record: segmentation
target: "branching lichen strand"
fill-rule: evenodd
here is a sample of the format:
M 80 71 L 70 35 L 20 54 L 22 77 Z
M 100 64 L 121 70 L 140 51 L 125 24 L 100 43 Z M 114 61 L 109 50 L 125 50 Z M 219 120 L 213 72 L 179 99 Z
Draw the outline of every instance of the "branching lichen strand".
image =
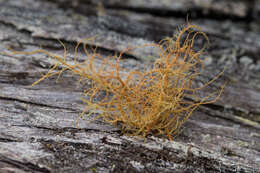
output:
M 43 53 L 57 61 L 52 67 L 47 74 L 33 84 L 34 85 L 51 76 L 58 75 L 66 71 L 70 71 L 74 75 L 80 76 L 78 83 L 84 85 L 90 82 L 90 88 L 84 91 L 82 100 L 86 105 L 85 109 L 80 115 L 77 122 L 85 115 L 89 115 L 96 114 L 97 109 L 99 113 L 98 118 L 102 118 L 105 121 L 114 124 L 119 124 L 124 133 L 144 137 L 151 133 L 165 135 L 172 141 L 172 136 L 177 134 L 182 126 L 192 114 L 199 105 L 211 103 L 215 102 L 221 95 L 223 88 L 204 97 L 200 98 L 197 93 L 215 81 L 222 73 L 217 76 L 200 87 L 194 87 L 193 82 L 204 70 L 203 61 L 199 58 L 202 54 L 202 50 L 196 51 L 194 49 L 195 39 L 200 35 L 208 42 L 207 36 L 202 32 L 198 26 L 188 24 L 187 26 L 182 28 L 174 37 L 163 40 L 158 44 L 145 45 L 141 47 L 152 47 L 158 51 L 159 56 L 151 67 L 144 70 L 133 70 L 126 74 L 120 73 L 126 69 L 120 66 L 120 61 L 123 53 L 137 48 L 128 48 L 119 55 L 108 58 L 104 58 L 93 49 L 91 52 L 87 50 L 85 41 L 83 44 L 84 51 L 86 55 L 86 60 L 82 63 L 77 62 L 77 54 L 80 43 L 75 48 L 74 60 L 72 65 L 67 62 L 65 45 L 61 43 L 64 48 L 64 56 L 61 57 L 40 49 L 32 52 L 21 52 L 13 51 L 14 54 L 28 54 Z M 102 61 L 100 66 L 95 65 L 96 58 Z M 185 100 L 185 97 L 193 98 L 194 102 Z

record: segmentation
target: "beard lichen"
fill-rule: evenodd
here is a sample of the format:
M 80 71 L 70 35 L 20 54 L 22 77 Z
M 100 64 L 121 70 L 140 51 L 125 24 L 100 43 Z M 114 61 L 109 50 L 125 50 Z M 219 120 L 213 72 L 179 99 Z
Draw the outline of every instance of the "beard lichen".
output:
M 82 44 L 87 59 L 83 62 L 78 62 L 77 57 L 78 48 L 81 43 L 78 43 L 75 49 L 75 54 L 73 63 L 68 63 L 66 57 L 67 51 L 65 46 L 62 42 L 64 49 L 64 56 L 59 56 L 42 49 L 37 50 L 30 52 L 20 52 L 12 50 L 13 54 L 27 54 L 44 53 L 56 61 L 46 74 L 32 85 L 32 87 L 45 79 L 56 75 L 60 76 L 63 72 L 68 71 L 75 75 L 79 76 L 78 83 L 83 86 L 87 84 L 90 87 L 84 90 L 82 100 L 86 105 L 84 110 L 80 115 L 77 122 L 85 115 L 89 116 L 98 113 L 97 118 L 100 118 L 106 122 L 120 126 L 123 132 L 127 134 L 145 137 L 149 134 L 155 134 L 166 135 L 171 141 L 173 136 L 177 134 L 182 126 L 192 114 L 199 105 L 211 103 L 215 102 L 220 96 L 224 87 L 208 95 L 201 98 L 198 93 L 203 89 L 216 80 L 222 73 L 221 73 L 211 80 L 198 87 L 193 86 L 194 80 L 202 74 L 204 68 L 202 58 L 203 50 L 195 51 L 195 40 L 198 36 L 202 36 L 208 42 L 208 37 L 197 26 L 188 24 L 184 27 L 175 35 L 171 38 L 167 38 L 156 44 L 147 45 L 137 48 L 129 48 L 117 55 L 106 58 L 102 58 L 101 54 L 97 53 L 96 49 L 88 50 L 86 44 L 86 39 Z M 144 47 L 151 47 L 158 51 L 158 56 L 154 63 L 146 69 L 138 70 L 128 70 L 128 73 L 122 73 L 125 69 L 120 64 L 123 54 L 134 49 L 140 49 Z M 102 62 L 97 66 L 95 62 L 98 58 Z

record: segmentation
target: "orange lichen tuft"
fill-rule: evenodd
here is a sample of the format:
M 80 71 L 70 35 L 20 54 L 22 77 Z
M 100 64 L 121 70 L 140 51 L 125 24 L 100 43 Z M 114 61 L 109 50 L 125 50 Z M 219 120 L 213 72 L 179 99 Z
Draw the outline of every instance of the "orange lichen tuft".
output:
M 121 130 L 127 134 L 140 136 L 144 137 L 149 134 L 158 134 L 167 135 L 170 140 L 172 140 L 172 136 L 177 134 L 184 122 L 186 122 L 196 108 L 200 105 L 215 102 L 219 97 L 222 92 L 223 88 L 205 97 L 200 98 L 197 93 L 204 88 L 217 79 L 219 75 L 210 81 L 199 87 L 195 88 L 193 82 L 203 71 L 203 63 L 200 57 L 203 51 L 194 51 L 194 42 L 197 36 L 201 36 L 208 41 L 207 37 L 197 26 L 189 24 L 182 29 L 172 38 L 168 38 L 157 44 L 146 45 L 158 50 L 159 56 L 151 66 L 145 70 L 131 70 L 126 73 L 122 72 L 127 70 L 120 65 L 120 60 L 124 52 L 132 50 L 131 48 L 124 51 L 119 55 L 104 59 L 93 48 L 90 53 L 86 47 L 86 41 L 82 44 L 87 57 L 84 63 L 77 62 L 77 50 L 80 44 L 76 46 L 75 51 L 74 64 L 69 64 L 66 60 L 66 49 L 63 43 L 61 43 L 64 47 L 65 52 L 63 57 L 58 56 L 43 50 L 37 50 L 28 53 L 24 52 L 12 52 L 17 54 L 24 53 L 28 54 L 43 53 L 56 60 L 56 62 L 47 74 L 33 84 L 34 85 L 47 78 L 54 75 L 59 75 L 67 70 L 81 78 L 77 81 L 81 84 L 88 84 L 92 87 L 84 91 L 84 98 L 81 98 L 86 105 L 85 109 L 78 118 L 79 121 L 85 114 L 89 115 L 99 113 L 98 118 L 102 118 L 105 121 L 114 124 L 120 124 Z M 95 63 L 96 58 L 102 61 L 99 66 Z

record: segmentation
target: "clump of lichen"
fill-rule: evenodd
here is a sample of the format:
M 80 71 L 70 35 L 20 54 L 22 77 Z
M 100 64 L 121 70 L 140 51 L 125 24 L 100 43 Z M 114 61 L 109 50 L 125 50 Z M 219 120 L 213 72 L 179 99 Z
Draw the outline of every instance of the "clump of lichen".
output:
M 203 72 L 203 62 L 201 59 L 202 51 L 194 51 L 196 36 L 201 36 L 208 42 L 207 36 L 196 26 L 189 24 L 180 30 L 174 37 L 164 39 L 158 44 L 144 45 L 152 47 L 157 50 L 159 57 L 154 61 L 153 65 L 143 70 L 131 70 L 126 73 L 121 73 L 126 70 L 119 64 L 125 50 L 119 55 L 108 58 L 104 58 L 93 49 L 90 53 L 86 47 L 86 42 L 82 44 L 86 55 L 86 60 L 80 64 L 77 60 L 77 50 L 80 43 L 76 46 L 75 51 L 74 64 L 69 64 L 66 59 L 66 49 L 63 44 L 65 52 L 64 57 L 58 56 L 41 49 L 26 54 L 41 53 L 46 54 L 57 61 L 52 67 L 47 74 L 33 84 L 34 85 L 51 76 L 58 75 L 66 71 L 70 71 L 74 75 L 79 75 L 79 81 L 75 81 L 83 85 L 88 84 L 90 87 L 84 91 L 82 100 L 86 105 L 85 109 L 79 117 L 79 121 L 85 115 L 91 115 L 99 112 L 98 118 L 102 118 L 104 121 L 121 126 L 122 131 L 128 134 L 146 137 L 149 134 L 154 134 L 167 135 L 170 140 L 179 132 L 180 128 L 192 114 L 195 109 L 200 105 L 215 102 L 222 92 L 222 89 L 205 97 L 201 98 L 197 95 L 200 91 L 218 78 L 218 76 L 201 86 L 196 88 L 193 84 L 195 79 Z M 96 58 L 103 62 L 98 66 L 95 62 Z M 16 54 L 21 52 L 12 51 Z

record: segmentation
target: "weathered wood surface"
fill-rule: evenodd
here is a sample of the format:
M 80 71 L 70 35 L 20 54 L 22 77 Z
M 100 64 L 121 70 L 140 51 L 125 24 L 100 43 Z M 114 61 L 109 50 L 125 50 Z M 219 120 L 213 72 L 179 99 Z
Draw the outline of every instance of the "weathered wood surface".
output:
M 41 0 L 37 1 L 29 0 L 0 0 L 0 135 L 0 172 L 260 172 L 260 21 L 260 1 L 233 0 L 207 1 L 171 0 L 154 1 L 141 0 L 130 0 L 126 1 L 110 0 L 100 1 L 104 8 L 96 1 Z M 154 41 L 158 41 L 166 36 L 171 36 L 178 26 L 185 24 L 186 11 L 191 12 L 190 21 L 200 26 L 209 36 L 211 45 L 207 52 L 206 73 L 200 80 L 208 80 L 226 66 L 225 74 L 212 87 L 221 85 L 225 81 L 229 81 L 222 96 L 217 103 L 200 107 L 186 124 L 181 134 L 172 143 L 163 137 L 149 136 L 146 141 L 121 135 L 119 129 L 108 124 L 97 121 L 82 120 L 77 129 L 75 121 L 84 107 L 80 99 L 82 89 L 75 84 L 76 79 L 68 74 L 63 75 L 61 82 L 57 83 L 55 78 L 48 79 L 34 87 L 29 87 L 32 83 L 41 77 L 41 73 L 46 72 L 52 63 L 51 59 L 42 54 L 30 55 L 6 55 L 6 46 L 11 46 L 17 50 L 29 51 L 42 47 L 55 53 L 63 54 L 63 47 L 57 42 L 57 38 L 62 40 L 69 47 L 71 55 L 76 42 L 83 38 L 87 38 L 98 35 L 95 40 L 88 44 L 100 46 L 100 52 L 105 55 L 121 51 L 126 47 L 146 44 Z M 147 58 L 156 53 L 149 49 L 142 49 L 134 52 L 129 52 L 124 61 L 130 67 L 140 68 L 148 62 Z M 83 53 L 79 51 L 79 61 L 85 58 Z

